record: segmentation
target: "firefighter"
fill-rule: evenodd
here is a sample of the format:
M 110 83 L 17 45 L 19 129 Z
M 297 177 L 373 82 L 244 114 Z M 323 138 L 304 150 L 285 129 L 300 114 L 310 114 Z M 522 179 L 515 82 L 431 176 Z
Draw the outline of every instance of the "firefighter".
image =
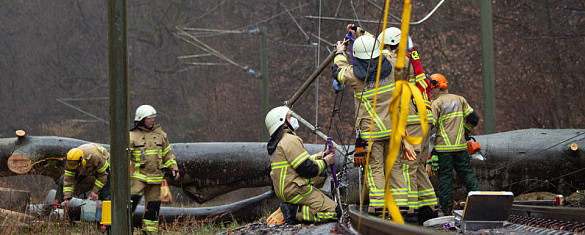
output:
M 438 216 L 437 209 L 437 201 L 433 187 L 425 170 L 426 161 L 429 151 L 429 145 L 430 135 L 423 136 L 419 111 L 416 106 L 415 100 L 411 99 L 406 129 L 409 135 L 414 136 L 422 136 L 423 141 L 418 145 L 412 147 L 417 157 L 413 160 L 402 158 L 402 166 L 403 172 L 395 172 L 403 175 L 408 193 L 408 211 L 404 221 L 415 224 L 421 224 L 427 220 Z M 429 82 L 426 77 L 416 50 L 413 47 L 405 59 L 405 63 L 408 67 L 408 71 L 406 72 L 407 80 L 421 89 L 426 106 L 429 106 L 422 112 L 427 112 L 428 124 L 432 128 L 434 121 L 430 107 L 430 101 L 426 93 Z M 398 57 L 397 49 L 400 43 L 401 35 L 401 30 L 395 27 L 390 27 L 378 36 L 378 40 L 384 44 L 383 54 L 388 57 L 394 68 L 396 64 Z M 400 175 L 395 176 L 400 178 Z
M 430 158 L 427 162 L 427 172 L 431 175 L 438 171 L 438 197 L 441 210 L 445 216 L 452 215 L 453 206 L 452 203 L 452 188 L 453 168 L 462 180 L 468 192 L 480 190 L 479 184 L 471 167 L 466 140 L 470 131 L 476 126 L 479 120 L 479 116 L 467 102 L 464 97 L 448 93 L 448 87 L 446 78 L 440 74 L 433 74 L 431 77 L 431 86 L 432 108 L 433 115 L 437 121 L 434 145 Z
M 337 219 L 341 213 L 341 208 L 331 199 L 324 194 L 319 188 L 323 186 L 324 181 L 322 180 L 326 175 L 325 169 L 332 164 L 334 164 L 334 152 L 327 154 L 321 152 L 313 155 L 309 155 L 304 148 L 302 139 L 297 136 L 295 132 L 299 126 L 297 120 L 289 114 L 290 108 L 283 106 L 272 109 L 266 116 L 265 123 L 271 137 L 267 145 L 267 149 L 271 160 L 271 170 L 270 174 L 276 196 L 283 201 L 280 206 L 284 219 L 287 224 L 296 224 L 300 222 L 324 222 Z M 318 183 L 314 179 L 320 179 Z
M 141 105 L 136 109 L 135 124 L 129 133 L 130 139 L 129 145 L 131 149 L 130 168 L 131 176 L 130 180 L 131 186 L 130 190 L 132 206 L 132 212 L 134 212 L 142 196 L 144 196 L 145 204 L 145 210 L 142 222 L 142 229 L 144 233 L 154 232 L 158 232 L 158 215 L 160 208 L 160 198 L 161 186 L 164 176 L 163 169 L 167 169 L 171 171 L 175 180 L 178 180 L 179 174 L 177 163 L 171 149 L 167 135 L 162 129 L 160 124 L 155 124 L 156 111 L 151 105 Z
M 382 58 L 381 68 L 377 68 L 380 51 L 380 45 L 372 35 L 353 25 L 348 25 L 347 30 L 354 35 L 358 36 L 354 41 L 352 50 L 353 56 L 353 63 L 348 62 L 348 56 L 345 51 L 345 45 L 341 42 L 337 42 L 337 48 L 332 74 L 337 83 L 351 87 L 354 91 L 356 115 L 356 149 L 354 155 L 354 166 L 364 166 L 366 174 L 369 200 L 368 213 L 375 215 L 381 215 L 384 205 L 384 192 L 386 183 L 385 179 L 384 162 L 390 150 L 391 123 L 389 107 L 395 84 L 394 79 L 394 73 L 391 63 L 386 57 Z M 407 193 L 404 180 L 401 173 L 400 157 L 396 157 L 389 183 L 397 205 L 402 212 L 407 212 Z M 377 93 L 375 89 L 376 83 L 376 74 L 380 69 L 380 76 Z M 368 150 L 371 154 L 367 165 L 365 165 Z M 366 141 L 371 138 L 371 148 L 367 150 L 368 142 Z M 375 97 L 377 97 L 376 106 L 373 107 Z M 396 171 L 401 175 L 396 178 Z
M 110 154 L 105 148 L 97 144 L 92 143 L 90 144 L 84 144 L 68 151 L 65 162 L 65 170 L 59 181 L 58 187 L 56 191 L 55 199 L 64 206 L 67 207 L 71 198 L 77 194 L 85 192 L 91 189 L 89 197 L 92 200 L 110 200 L 110 181 L 109 168 Z M 87 179 L 92 179 L 95 178 L 91 185 L 85 183 Z

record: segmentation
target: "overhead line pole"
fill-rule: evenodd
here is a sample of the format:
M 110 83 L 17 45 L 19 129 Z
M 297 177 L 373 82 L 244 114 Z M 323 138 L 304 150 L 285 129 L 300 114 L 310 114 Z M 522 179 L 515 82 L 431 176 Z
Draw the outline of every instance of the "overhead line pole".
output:
M 267 28 L 263 26 L 260 28 L 261 40 L 261 64 L 262 90 L 261 92 L 262 96 L 261 100 L 262 112 L 261 123 L 264 123 L 264 119 L 268 112 L 268 76 L 267 53 Z M 260 128 L 262 129 L 262 141 L 268 141 L 269 137 L 268 129 L 264 128 Z
M 286 106 L 291 108 L 298 99 L 306 90 L 313 82 L 318 76 L 333 60 L 335 56 L 336 51 L 333 51 L 309 77 L 301 86 L 295 93 L 291 98 L 290 100 L 284 102 Z
M 480 0 L 480 18 L 481 24 L 480 28 L 481 32 L 482 60 L 483 95 L 484 107 L 483 106 L 485 134 L 496 133 L 496 118 L 495 95 L 495 77 L 494 58 L 493 35 L 492 4 L 492 0 Z
M 110 115 L 110 141 L 111 163 L 110 167 L 112 184 L 112 202 L 111 206 L 112 216 L 112 234 L 130 234 L 131 230 L 130 217 L 130 194 L 129 171 L 129 161 L 127 149 L 129 143 L 128 120 L 128 113 L 129 101 L 128 97 L 129 79 L 128 54 L 127 41 L 127 0 L 108 0 L 108 41 L 109 93 L 110 105 L 109 109 Z

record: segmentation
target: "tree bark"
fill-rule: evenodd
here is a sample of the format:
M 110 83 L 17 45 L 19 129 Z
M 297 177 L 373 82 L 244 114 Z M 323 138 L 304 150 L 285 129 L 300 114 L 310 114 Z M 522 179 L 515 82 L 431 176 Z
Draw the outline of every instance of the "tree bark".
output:
M 480 136 L 475 136 L 482 148 L 481 153 L 487 159 L 483 161 L 473 160 L 471 162 L 482 189 L 489 191 L 511 190 L 515 195 L 536 191 L 545 191 L 568 195 L 576 190 L 585 188 L 585 152 L 581 146 L 585 146 L 585 130 L 575 129 L 550 130 L 546 129 L 527 129 Z M 166 176 L 170 185 L 182 188 L 188 196 L 197 202 L 202 203 L 222 194 L 242 188 L 272 186 L 272 181 L 269 176 L 270 162 L 265 143 L 232 143 L 183 143 L 171 144 L 179 166 L 181 177 L 177 182 Z M 7 160 L 17 151 L 30 158 L 33 163 L 31 173 L 46 175 L 57 179 L 62 173 L 62 163 L 58 160 L 45 160 L 54 157 L 63 157 L 69 149 L 88 142 L 79 140 L 52 136 L 44 137 L 27 136 L 26 138 L 8 138 L 0 139 L 0 176 L 17 174 L 8 169 Z M 348 170 L 344 178 L 348 188 L 348 202 L 356 202 L 358 197 L 358 174 L 353 166 L 345 166 Z M 465 188 L 455 179 L 453 199 L 457 200 L 466 198 Z M 306 148 L 309 153 L 315 153 L 324 149 L 323 145 L 306 144 Z M 342 156 L 336 156 L 337 170 L 341 169 L 343 160 Z M 573 143 L 577 146 L 575 151 L 570 148 Z M 102 146 L 109 148 L 108 144 Z

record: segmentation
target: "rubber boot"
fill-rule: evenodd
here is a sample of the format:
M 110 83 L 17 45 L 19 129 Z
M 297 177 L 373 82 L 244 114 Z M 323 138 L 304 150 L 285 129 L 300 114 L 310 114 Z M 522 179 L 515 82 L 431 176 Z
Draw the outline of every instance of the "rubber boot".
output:
M 294 225 L 299 223 L 300 222 L 296 220 L 296 216 L 298 208 L 298 205 L 283 202 L 281 203 L 280 204 L 280 208 L 283 214 L 284 220 L 285 218 L 285 223 L 290 225 Z
M 418 213 L 409 213 L 404 217 L 404 221 L 407 223 L 417 225 L 419 224 L 419 218 Z
M 134 218 L 134 213 L 140 201 L 142 196 L 140 195 L 131 195 L 131 214 L 131 218 L 132 228 L 137 227 L 138 227 L 142 224 L 136 224 L 132 221 L 134 221 L 133 216 Z
M 437 218 L 438 216 L 438 210 L 434 210 L 430 207 L 428 206 L 424 206 L 420 208 L 418 214 L 418 221 L 421 226 L 425 221 L 426 221 L 430 219 Z

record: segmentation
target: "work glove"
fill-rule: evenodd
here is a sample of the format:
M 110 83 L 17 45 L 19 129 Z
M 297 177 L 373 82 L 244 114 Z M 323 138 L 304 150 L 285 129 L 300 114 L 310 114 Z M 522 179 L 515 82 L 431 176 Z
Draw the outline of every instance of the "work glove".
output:
M 413 145 L 404 140 L 402 142 L 404 152 L 403 157 L 404 160 L 412 161 L 416 160 L 417 156 L 416 151 L 415 153 L 414 147 Z
M 438 170 L 439 170 L 439 160 L 437 152 L 433 149 L 433 150 L 430 157 L 427 161 L 426 164 L 426 170 L 428 175 L 429 173 L 429 176 L 434 176 L 436 175 Z
M 358 137 L 356 140 L 354 154 L 354 166 L 356 167 L 365 166 L 366 162 L 366 158 L 367 154 L 366 150 L 367 146 L 367 141 L 363 140 L 362 138 Z
M 266 221 L 268 226 L 269 225 L 279 224 L 283 224 L 285 223 L 284 216 L 280 208 L 279 208 L 269 216 Z
M 333 88 L 337 91 L 342 91 L 345 87 L 345 85 L 344 85 L 340 83 L 339 83 L 337 79 L 333 79 Z

